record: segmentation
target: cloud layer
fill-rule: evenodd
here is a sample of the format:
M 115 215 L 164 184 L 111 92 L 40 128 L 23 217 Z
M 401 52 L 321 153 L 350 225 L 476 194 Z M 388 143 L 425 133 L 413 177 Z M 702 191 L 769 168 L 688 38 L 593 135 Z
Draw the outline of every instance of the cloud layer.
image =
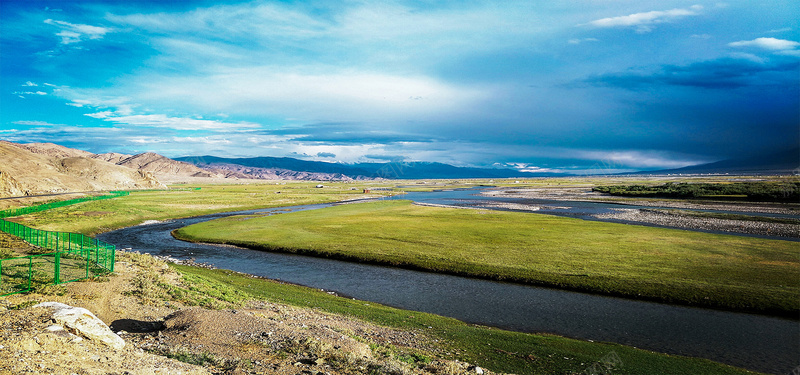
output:
M 778 1 L 766 8 L 742 0 L 725 3 L 601 2 L 514 2 L 502 4 L 479 1 L 422 3 L 410 1 L 372 2 L 158 2 L 133 0 L 125 3 L 101 1 L 60 3 L 58 11 L 28 2 L 4 3 L 0 33 L 3 48 L 0 138 L 18 141 L 50 141 L 98 152 L 160 152 L 170 156 L 213 154 L 221 156 L 301 156 L 309 159 L 347 162 L 386 160 L 390 157 L 474 166 L 510 165 L 522 170 L 586 172 L 601 167 L 617 171 L 670 168 L 787 147 L 798 143 L 800 35 L 793 27 L 800 12 L 790 1 Z

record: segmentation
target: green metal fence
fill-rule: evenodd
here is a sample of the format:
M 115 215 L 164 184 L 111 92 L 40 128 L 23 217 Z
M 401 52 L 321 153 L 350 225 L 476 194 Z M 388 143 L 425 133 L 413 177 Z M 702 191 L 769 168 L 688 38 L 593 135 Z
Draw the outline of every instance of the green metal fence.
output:
M 36 284 L 59 284 L 79 280 L 114 271 L 115 246 L 79 233 L 57 232 L 34 229 L 18 223 L 0 219 L 0 231 L 16 236 L 34 246 L 52 251 L 45 254 L 31 255 L 0 260 L 0 296 L 30 291 Z M 0 217 L 7 217 L 43 211 L 47 209 L 66 206 L 65 202 L 73 204 L 90 200 L 106 199 L 129 194 L 126 192 L 112 192 L 112 195 L 84 198 L 16 209 L 0 211 Z M 7 212 L 14 210 L 14 215 Z
M 89 201 L 109 199 L 129 195 L 130 193 L 126 191 L 111 191 L 108 195 L 84 197 L 68 200 L 52 202 L 38 205 L 18 208 L 14 208 L 0 211 L 0 218 L 14 217 L 31 213 L 45 211 L 54 208 L 62 207 L 78 203 Z

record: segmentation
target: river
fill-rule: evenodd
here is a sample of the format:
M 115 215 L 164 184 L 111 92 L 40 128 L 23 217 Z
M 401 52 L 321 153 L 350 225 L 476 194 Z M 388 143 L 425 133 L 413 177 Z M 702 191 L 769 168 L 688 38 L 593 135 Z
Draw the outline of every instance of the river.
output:
M 285 213 L 286 208 L 220 214 L 135 226 L 101 234 L 98 238 L 122 248 L 181 259 L 189 259 L 223 268 L 336 292 L 343 295 L 405 309 L 427 312 L 456 318 L 463 321 L 523 332 L 543 332 L 587 340 L 613 342 L 665 353 L 705 358 L 743 368 L 775 374 L 786 374 L 800 364 L 800 325 L 797 321 L 757 315 L 678 306 L 476 279 L 288 254 L 271 253 L 234 247 L 187 243 L 173 238 L 169 232 L 183 226 L 235 214 L 259 212 Z M 450 199 L 465 200 L 472 196 L 462 191 L 431 193 L 412 193 L 399 198 L 439 204 Z M 288 208 L 293 211 L 322 208 L 329 205 L 307 205 Z M 487 200 L 486 196 L 473 199 Z

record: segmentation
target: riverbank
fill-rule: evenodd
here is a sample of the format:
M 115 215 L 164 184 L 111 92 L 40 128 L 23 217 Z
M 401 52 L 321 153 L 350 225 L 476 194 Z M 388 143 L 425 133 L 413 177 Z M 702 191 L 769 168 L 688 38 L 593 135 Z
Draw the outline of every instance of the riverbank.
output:
M 373 373 L 396 374 L 491 374 L 495 371 L 522 374 L 570 374 L 611 370 L 616 374 L 672 374 L 676 373 L 719 374 L 754 374 L 747 371 L 700 359 L 664 355 L 615 344 L 595 343 L 546 335 L 522 334 L 472 325 L 434 315 L 391 308 L 372 303 L 333 296 L 323 291 L 286 284 L 229 271 L 170 265 L 144 254 L 121 253 L 115 273 L 106 277 L 62 285 L 43 292 L 10 296 L 0 300 L 0 322 L 14 332 L 0 336 L 0 373 L 38 373 L 61 374 L 127 371 L 132 374 L 167 373 L 202 374 L 273 374 L 322 373 L 331 375 Z M 86 338 L 72 343 L 73 336 L 60 336 L 47 330 L 50 325 L 37 309 L 29 307 L 43 301 L 55 301 L 90 309 L 127 343 L 123 350 L 112 350 Z
M 632 224 L 646 224 L 672 228 L 735 233 L 792 239 L 800 239 L 800 219 L 795 219 L 800 215 L 800 204 L 785 203 L 737 202 L 709 201 L 695 201 L 675 199 L 650 199 L 613 197 L 583 188 L 560 188 L 556 189 L 516 189 L 490 190 L 482 192 L 483 196 L 521 199 L 520 202 L 476 202 L 472 206 L 521 211 L 538 211 L 544 207 L 551 209 L 560 201 L 577 201 L 614 204 L 620 206 L 609 213 L 593 214 L 588 217 Z M 733 212 L 734 214 L 716 214 L 705 212 L 709 210 Z M 625 208 L 625 206 L 635 206 L 654 207 L 654 209 Z M 544 204 L 539 200 L 556 201 L 551 204 Z M 778 217 L 764 216 L 757 214 L 776 215 Z M 796 218 L 781 218 L 788 215 Z
M 724 232 L 739 233 L 766 236 L 773 236 L 791 238 L 800 238 L 800 225 L 794 224 L 773 223 L 764 221 L 724 219 L 709 217 L 701 217 L 693 216 L 677 211 L 632 209 L 616 209 L 614 213 L 593 215 L 599 219 L 608 219 L 632 223 L 644 223 L 667 227 Z
M 702 210 L 736 211 L 744 213 L 761 213 L 791 215 L 800 215 L 800 203 L 780 203 L 758 202 L 674 199 L 642 198 L 629 198 L 614 196 L 592 191 L 590 187 L 579 188 L 569 187 L 567 188 L 521 188 L 517 189 L 511 188 L 500 188 L 486 190 L 480 193 L 485 196 L 493 197 L 571 201 L 599 202 L 626 205 Z

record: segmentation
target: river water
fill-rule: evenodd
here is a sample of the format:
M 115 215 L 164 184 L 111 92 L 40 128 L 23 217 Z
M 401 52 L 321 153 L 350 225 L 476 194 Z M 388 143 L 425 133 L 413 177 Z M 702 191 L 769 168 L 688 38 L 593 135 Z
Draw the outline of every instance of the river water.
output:
M 227 213 L 130 227 L 102 234 L 97 238 L 123 248 L 181 259 L 191 259 L 223 268 L 331 291 L 358 299 L 413 310 L 453 317 L 463 321 L 523 332 L 543 332 L 587 340 L 613 342 L 666 353 L 705 358 L 739 367 L 776 374 L 786 374 L 800 364 L 800 325 L 797 321 L 756 315 L 678 306 L 476 279 L 288 254 L 271 253 L 234 247 L 187 243 L 173 238 L 169 232 L 183 226 L 234 214 Z M 435 193 L 413 193 L 399 197 L 427 203 L 445 203 L 449 200 L 488 199 L 484 197 L 469 198 L 474 192 L 455 191 Z M 311 205 L 288 208 L 293 211 L 322 208 L 329 205 Z M 285 213 L 286 208 L 238 212 L 243 213 L 265 212 Z M 592 205 L 593 210 L 609 209 Z

